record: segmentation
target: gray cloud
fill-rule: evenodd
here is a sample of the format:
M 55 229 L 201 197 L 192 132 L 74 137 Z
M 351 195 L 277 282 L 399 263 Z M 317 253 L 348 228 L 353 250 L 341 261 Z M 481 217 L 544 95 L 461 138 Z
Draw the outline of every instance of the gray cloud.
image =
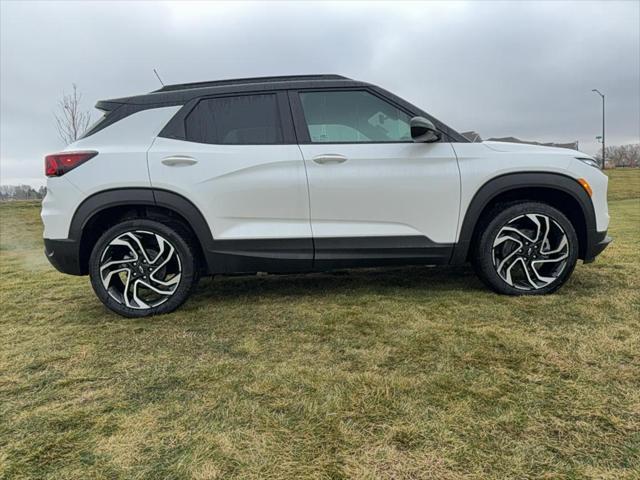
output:
M 619 144 L 640 141 L 640 4 L 636 2 L 460 2 L 248 3 L 2 2 L 0 9 L 0 179 L 3 183 L 42 182 L 42 155 L 63 148 L 54 131 L 53 112 L 58 97 L 74 83 L 79 84 L 88 110 L 99 99 L 143 93 L 159 87 L 151 69 L 157 67 L 166 83 L 249 76 L 307 73 L 338 73 L 378 84 L 417 104 L 460 131 L 474 129 L 486 137 L 511 135 L 539 141 L 580 141 L 581 149 L 594 154 L 598 147 L 594 140 L 600 129 L 600 102 L 591 89 L 596 87 L 607 94 L 608 143 Z

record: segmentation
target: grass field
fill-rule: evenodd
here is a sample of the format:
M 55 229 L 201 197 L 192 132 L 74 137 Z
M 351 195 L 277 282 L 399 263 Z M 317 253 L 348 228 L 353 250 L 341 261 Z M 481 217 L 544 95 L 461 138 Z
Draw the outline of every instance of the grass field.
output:
M 194 297 L 177 313 L 155 318 L 129 321 L 107 312 L 94 296 L 87 278 L 64 276 L 53 270 L 43 256 L 37 203 L 0 204 L 0 479 L 122 479 L 431 478 L 640 478 L 640 170 L 612 171 L 610 203 L 612 244 L 593 265 L 579 264 L 569 283 L 555 295 L 538 298 L 510 298 L 489 293 L 468 268 L 405 268 L 291 276 L 233 277 L 202 281 Z

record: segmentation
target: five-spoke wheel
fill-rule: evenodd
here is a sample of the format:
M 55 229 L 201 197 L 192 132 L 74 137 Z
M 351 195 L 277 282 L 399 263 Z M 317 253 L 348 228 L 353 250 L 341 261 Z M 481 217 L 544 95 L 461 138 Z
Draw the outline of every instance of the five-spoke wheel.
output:
M 90 259 L 91 279 L 93 287 L 99 297 L 110 309 L 127 316 L 142 316 L 172 311 L 185 300 L 197 279 L 197 271 L 192 248 L 186 235 L 177 228 L 172 228 L 158 222 L 147 220 L 136 220 L 124 222 L 110 229 L 96 243 Z
M 572 224 L 560 211 L 548 205 L 535 202 L 526 202 L 495 210 L 489 215 L 494 217 L 488 223 L 477 240 L 474 262 L 477 271 L 482 280 L 499 293 L 517 294 L 536 294 L 549 293 L 557 289 L 566 281 L 577 261 L 578 247 L 577 237 Z

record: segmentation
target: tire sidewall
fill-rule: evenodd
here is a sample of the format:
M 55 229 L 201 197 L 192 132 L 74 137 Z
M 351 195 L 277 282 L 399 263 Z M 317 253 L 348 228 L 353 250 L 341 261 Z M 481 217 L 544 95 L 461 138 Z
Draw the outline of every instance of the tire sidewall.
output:
M 577 235 L 572 224 L 564 214 L 555 208 L 545 204 L 536 202 L 525 202 L 508 207 L 500 211 L 494 211 L 494 218 L 490 220 L 480 237 L 475 256 L 474 263 L 481 279 L 491 288 L 499 293 L 511 295 L 542 295 L 554 292 L 558 289 L 567 281 L 574 269 L 577 262 L 579 245 Z M 569 255 L 566 266 L 558 278 L 548 286 L 534 290 L 521 290 L 507 284 L 498 274 L 493 264 L 492 249 L 494 240 L 500 230 L 507 222 L 520 215 L 525 214 L 539 214 L 548 216 L 559 224 L 566 234 L 569 245 Z
M 91 253 L 89 261 L 89 273 L 92 287 L 95 293 L 105 306 L 114 312 L 126 317 L 142 317 L 167 313 L 176 309 L 188 298 L 197 279 L 197 267 L 192 247 L 175 229 L 154 220 L 138 219 L 140 220 L 128 220 L 111 227 L 98 239 Z M 158 306 L 147 309 L 138 309 L 130 308 L 120 303 L 109 294 L 102 284 L 99 271 L 101 258 L 105 249 L 111 241 L 121 234 L 134 230 L 144 230 L 159 234 L 171 243 L 175 249 L 180 261 L 182 270 L 179 284 L 173 295 L 165 302 Z

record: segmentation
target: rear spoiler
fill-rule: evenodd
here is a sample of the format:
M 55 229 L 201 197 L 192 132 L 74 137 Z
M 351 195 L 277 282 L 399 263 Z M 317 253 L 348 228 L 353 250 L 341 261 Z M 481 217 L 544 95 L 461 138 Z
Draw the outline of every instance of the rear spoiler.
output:
M 110 100 L 101 100 L 96 103 L 95 108 L 102 111 L 106 113 L 114 110 L 123 105 L 124 105 L 124 103 Z
M 89 128 L 79 139 L 83 139 L 99 131 L 123 118 L 127 115 L 126 108 L 120 109 L 120 107 L 126 106 L 126 103 L 110 100 L 100 100 L 95 104 L 95 108 L 103 112 L 105 114 L 92 125 Z
M 100 100 L 95 104 L 95 108 L 105 113 L 100 119 L 83 134 L 81 138 L 86 138 L 136 112 L 147 109 L 156 108 L 167 104 L 149 102 L 141 103 L 137 103 L 134 101 L 136 97 L 128 97 L 106 100 Z M 185 102 L 171 102 L 170 105 L 181 105 Z

